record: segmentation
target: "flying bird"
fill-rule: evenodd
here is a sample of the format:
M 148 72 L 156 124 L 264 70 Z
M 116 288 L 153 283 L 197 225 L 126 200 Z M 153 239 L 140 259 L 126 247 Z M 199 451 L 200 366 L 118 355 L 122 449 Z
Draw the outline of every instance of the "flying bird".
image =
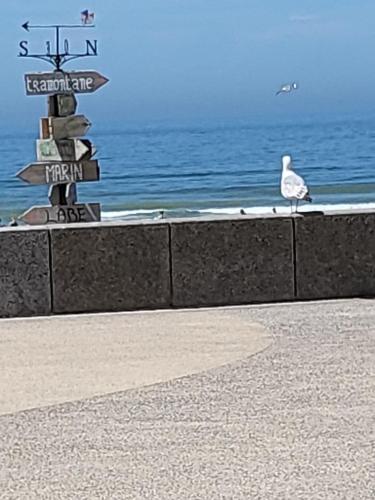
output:
M 292 164 L 292 159 L 290 155 L 283 155 L 282 160 L 281 193 L 283 197 L 290 201 L 291 207 L 291 214 L 293 211 L 293 200 L 296 200 L 295 213 L 298 209 L 298 204 L 300 200 L 310 202 L 313 200 L 309 195 L 309 190 L 303 178 L 298 175 L 293 171 Z
M 281 86 L 279 90 L 276 92 L 276 96 L 283 93 L 290 93 L 293 91 L 297 90 L 299 87 L 296 81 L 291 83 L 285 84 Z

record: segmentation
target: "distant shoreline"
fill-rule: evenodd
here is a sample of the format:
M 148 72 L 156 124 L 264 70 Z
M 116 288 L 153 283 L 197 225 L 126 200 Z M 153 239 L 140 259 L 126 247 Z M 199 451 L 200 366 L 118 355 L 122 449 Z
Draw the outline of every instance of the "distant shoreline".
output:
M 191 209 L 173 208 L 117 210 L 106 210 L 102 208 L 102 222 L 113 222 L 165 220 L 184 219 L 203 219 L 207 218 L 211 219 L 223 217 L 227 218 L 232 217 L 236 218 L 247 215 L 250 216 L 262 216 L 277 215 L 286 216 L 291 213 L 289 205 L 274 205 L 276 206 L 240 207 L 224 207 L 197 209 Z M 298 211 L 307 213 L 314 212 L 339 212 L 348 213 L 362 211 L 375 211 L 375 203 L 332 204 L 301 204 Z M 7 225 L 12 217 L 17 218 L 24 210 L 20 209 L 18 213 L 16 210 L 3 211 L 0 224 Z

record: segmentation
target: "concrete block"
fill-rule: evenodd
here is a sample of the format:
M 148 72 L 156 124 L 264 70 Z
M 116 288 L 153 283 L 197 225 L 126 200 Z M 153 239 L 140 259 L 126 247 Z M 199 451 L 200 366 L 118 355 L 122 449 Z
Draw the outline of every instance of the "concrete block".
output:
M 292 222 L 290 218 L 258 218 L 172 223 L 171 232 L 173 291 L 173 306 L 199 306 L 222 305 L 289 300 L 294 299 L 294 286 L 292 236 Z
M 375 213 L 361 214 L 355 213 L 353 214 L 342 214 L 307 216 L 295 218 L 296 230 L 296 275 L 297 299 L 316 299 L 337 298 L 375 295 Z
M 16 229 L 5 229 L 0 231 L 0 317 L 9 317 L 46 315 L 51 312 L 49 262 L 49 244 L 48 231 L 44 230 Z
M 68 227 L 51 229 L 52 255 L 53 307 L 55 313 L 115 311 L 168 307 L 170 303 L 169 252 L 169 230 L 167 224 L 109 225 L 100 224 L 92 226 Z

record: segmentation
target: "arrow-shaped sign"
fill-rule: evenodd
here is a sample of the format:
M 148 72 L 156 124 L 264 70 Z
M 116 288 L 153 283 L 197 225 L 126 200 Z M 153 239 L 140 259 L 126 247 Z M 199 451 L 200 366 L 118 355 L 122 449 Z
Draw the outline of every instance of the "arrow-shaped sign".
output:
M 48 162 L 63 161 L 63 162 L 84 160 L 92 158 L 96 151 L 89 140 L 83 139 L 65 139 L 61 140 L 45 139 L 37 139 L 37 159 L 39 163 L 44 161 Z
M 39 29 L 60 28 L 70 28 L 68 29 L 75 28 L 93 28 L 96 26 L 92 24 L 88 25 L 89 24 L 84 24 L 76 25 L 78 24 L 62 25 L 30 25 L 30 21 L 28 21 L 23 24 L 22 23 L 22 28 L 29 32 L 31 28 L 32 29 Z
M 90 121 L 83 115 L 73 115 L 75 116 L 61 117 L 57 117 L 41 118 L 41 137 L 46 138 L 52 138 L 56 140 L 80 137 L 85 136 L 91 125 Z
M 95 160 L 94 160 L 80 162 L 70 161 L 65 162 L 59 161 L 31 164 L 17 173 L 17 177 L 30 184 L 38 185 L 47 184 L 62 184 L 76 182 L 97 181 L 100 177 L 98 161 Z
M 83 93 L 93 93 L 109 81 L 107 78 L 95 71 L 75 71 L 70 72 L 54 71 L 56 72 L 26 74 L 25 77 L 26 95 L 48 95 L 58 93 L 67 93 L 71 92 L 76 94 Z
M 100 221 L 101 213 L 101 208 L 99 203 L 91 203 L 87 204 L 77 204 L 69 206 L 34 206 L 21 215 L 19 219 L 28 224 L 32 225 L 36 225 L 66 223 L 71 223 L 94 222 Z

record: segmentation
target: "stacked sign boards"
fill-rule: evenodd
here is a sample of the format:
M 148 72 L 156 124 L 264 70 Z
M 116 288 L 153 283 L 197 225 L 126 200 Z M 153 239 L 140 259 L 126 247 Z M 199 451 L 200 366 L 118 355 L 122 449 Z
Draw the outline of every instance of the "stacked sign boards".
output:
M 37 73 L 25 75 L 26 95 L 48 95 L 48 117 L 40 119 L 40 138 L 37 142 L 37 161 L 28 165 L 16 175 L 27 183 L 36 185 L 40 184 L 49 185 L 49 200 L 52 206 L 34 206 L 20 216 L 21 220 L 28 224 L 89 222 L 100 221 L 101 215 L 100 203 L 78 204 L 77 200 L 76 183 L 92 181 L 99 181 L 100 173 L 98 161 L 92 158 L 96 155 L 96 150 L 89 140 L 83 138 L 91 126 L 89 120 L 83 115 L 76 114 L 77 104 L 75 94 L 93 93 L 108 82 L 106 78 L 94 71 L 86 71 L 66 72 L 62 70 L 48 73 Z

